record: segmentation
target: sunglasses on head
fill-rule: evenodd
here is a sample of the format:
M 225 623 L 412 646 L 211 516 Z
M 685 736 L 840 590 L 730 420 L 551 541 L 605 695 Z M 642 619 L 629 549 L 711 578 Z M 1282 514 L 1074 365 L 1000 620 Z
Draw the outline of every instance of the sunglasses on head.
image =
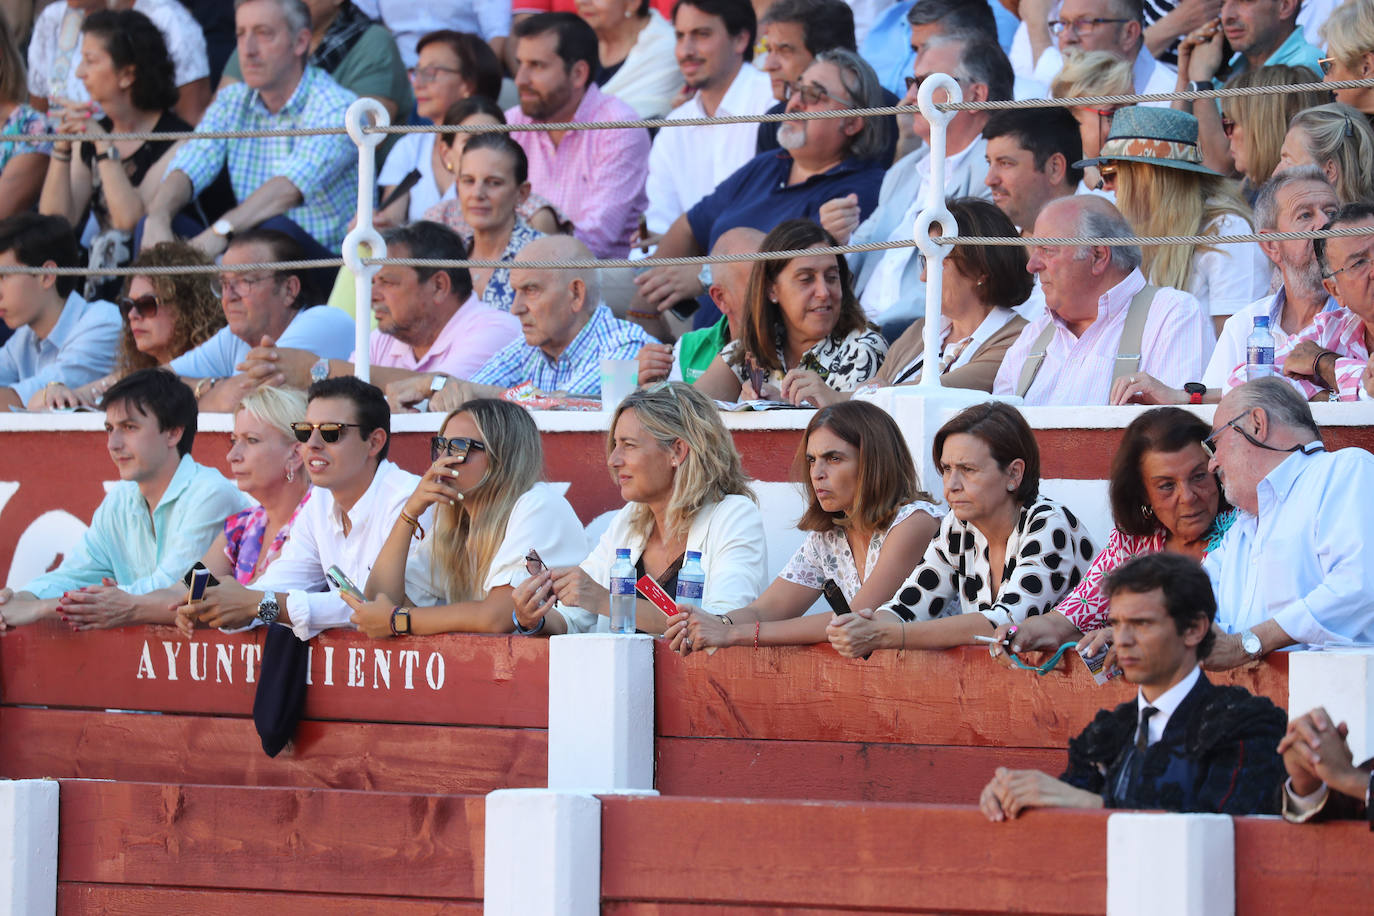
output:
M 136 309 L 143 318 L 151 318 L 157 315 L 159 308 L 159 301 L 156 295 L 147 294 L 134 299 L 127 297 L 121 297 L 116 301 L 122 317 L 127 320 L 132 310 Z
M 446 438 L 441 436 L 431 437 L 431 461 L 433 462 L 446 455 L 457 459 L 461 462 L 465 462 L 471 450 L 486 451 L 486 445 L 481 441 L 465 437 Z
M 333 444 L 338 442 L 344 428 L 361 428 L 360 424 L 352 423 L 324 422 L 323 423 L 297 422 L 290 425 L 298 442 L 305 444 L 309 442 L 314 431 L 318 430 L 321 438 L 326 444 Z

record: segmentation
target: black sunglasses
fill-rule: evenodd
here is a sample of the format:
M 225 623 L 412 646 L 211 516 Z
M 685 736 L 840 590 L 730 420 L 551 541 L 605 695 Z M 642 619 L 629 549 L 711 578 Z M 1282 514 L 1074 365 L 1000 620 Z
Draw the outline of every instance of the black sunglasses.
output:
M 145 318 L 151 318 L 157 315 L 160 303 L 156 295 L 147 294 L 134 299 L 127 297 L 120 297 L 116 302 L 123 319 L 127 320 L 132 310 L 136 308 L 141 316 Z
M 485 451 L 487 446 L 479 440 L 463 437 L 445 438 L 441 436 L 431 437 L 431 462 L 437 461 L 440 457 L 445 455 L 456 458 L 461 462 L 465 462 L 470 451 L 474 449 Z
M 325 423 L 295 422 L 290 425 L 298 442 L 305 444 L 309 442 L 315 429 L 319 431 L 321 439 L 327 444 L 333 444 L 339 441 L 343 428 L 361 428 L 360 424 L 350 423 L 324 422 Z

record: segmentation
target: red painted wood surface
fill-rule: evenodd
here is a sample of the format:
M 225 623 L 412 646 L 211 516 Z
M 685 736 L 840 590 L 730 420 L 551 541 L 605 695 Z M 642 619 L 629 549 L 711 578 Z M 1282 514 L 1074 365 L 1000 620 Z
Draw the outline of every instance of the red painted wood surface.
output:
M 1106 812 L 1033 811 L 1015 822 L 991 824 L 974 808 L 820 802 L 741 801 L 658 797 L 602 797 L 602 891 L 605 901 L 636 901 L 664 904 L 695 903 L 758 907 L 865 908 L 896 912 L 955 911 L 962 913 L 1100 913 L 1105 910 Z M 1052 867 L 1035 867 L 1047 857 L 1052 858 Z
M 220 785 L 285 786 L 428 793 L 482 794 L 501 788 L 546 786 L 547 782 L 547 732 L 540 730 L 303 721 L 294 742 L 273 759 L 265 756 L 251 719 L 238 717 L 162 715 L 0 707 L 0 778 L 52 777 Z
M 140 885 L 480 900 L 486 804 L 481 796 L 408 795 L 376 792 L 156 784 L 63 780 L 60 789 L 58 880 L 65 882 Z
M 1062 748 L 1102 709 L 1130 699 L 1135 689 L 1119 680 L 1098 688 L 1082 668 L 1065 667 L 1042 678 L 1026 671 L 1004 669 L 990 660 L 984 650 L 974 647 L 944 651 L 876 652 L 869 661 L 844 659 L 828 647 L 733 649 L 681 658 L 660 641 L 655 648 L 656 729 L 661 736 L 868 742 L 932 745 Z M 1240 684 L 1287 706 L 1287 659 L 1278 652 L 1255 668 L 1211 675 L 1215 682 Z
M 933 747 L 913 745 L 809 741 L 761 741 L 746 739 L 658 738 L 656 785 L 662 795 L 773 799 L 813 799 L 971 805 L 999 766 L 1040 769 L 1057 776 L 1067 765 L 1067 751 L 1059 749 Z
M 312 640 L 312 684 L 308 691 L 306 716 L 317 719 L 459 724 L 533 728 L 547 727 L 548 641 L 518 637 L 458 634 L 412 639 L 373 640 L 356 632 L 330 631 Z M 54 622 L 9 631 L 0 640 L 0 702 L 97 709 L 112 708 L 251 716 L 256 680 L 248 681 L 250 660 L 255 678 L 263 633 L 227 634 L 201 629 L 190 642 L 172 627 L 141 627 L 74 633 Z
M 453 916 L 482 913 L 481 903 L 471 901 L 411 900 L 400 898 L 260 892 L 220 891 L 198 889 L 73 883 L 59 883 L 57 913 L 61 916 L 103 916 L 108 913 L 123 916 L 166 916 L 170 914 L 194 914 L 198 916 L 236 916 L 267 913 L 286 914 L 310 913 L 314 916 L 374 916 L 381 911 L 391 916 Z
M 1369 914 L 1374 893 L 1374 856 L 1370 855 L 1373 837 L 1365 821 L 1335 822 L 1295 826 L 1276 818 L 1236 818 L 1235 822 L 1236 916 L 1267 916 L 1278 913 L 1317 913 L 1327 916 Z

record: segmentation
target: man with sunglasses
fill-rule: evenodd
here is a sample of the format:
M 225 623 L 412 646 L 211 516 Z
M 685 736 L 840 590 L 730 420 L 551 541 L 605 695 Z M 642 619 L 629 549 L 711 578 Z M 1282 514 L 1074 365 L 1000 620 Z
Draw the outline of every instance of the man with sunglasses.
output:
M 1360 496 L 1374 491 L 1374 456 L 1359 447 L 1327 452 L 1306 400 L 1283 380 L 1271 377 L 1248 382 L 1227 394 L 1217 406 L 1206 448 L 1212 455 L 1211 468 L 1219 473 L 1228 501 L 1243 512 L 1203 563 L 1214 585 L 1219 604 L 1217 645 L 1206 664 L 1218 669 L 1238 666 L 1277 649 L 1297 644 L 1320 646 L 1374 642 L 1374 517 Z
M 102 377 L 112 369 L 122 323 L 116 306 L 102 300 L 86 301 L 77 291 L 79 278 L 72 276 L 7 274 L 0 277 L 0 320 L 14 332 L 0 349 L 0 411 L 28 406 L 41 407 L 44 386 L 61 384 L 73 389 Z M 76 240 L 69 224 L 61 217 L 25 213 L 0 221 L 0 266 L 61 267 L 82 267 Z
M 304 641 L 326 629 L 349 626 L 350 609 L 330 586 L 325 572 L 335 565 L 357 586 L 365 587 L 373 564 L 420 478 L 387 460 L 390 434 L 390 411 L 381 390 L 350 375 L 316 382 L 309 388 L 306 420 L 292 425 L 316 491 L 293 524 L 291 536 L 278 559 L 248 588 L 229 581 L 208 589 L 204 600 L 186 606 L 179 613 L 193 621 L 221 629 L 238 629 L 255 623 L 281 622 Z M 437 604 L 441 600 L 430 577 L 408 563 L 405 593 L 414 604 Z M 413 520 L 417 545 L 422 531 L 430 528 L 430 513 Z

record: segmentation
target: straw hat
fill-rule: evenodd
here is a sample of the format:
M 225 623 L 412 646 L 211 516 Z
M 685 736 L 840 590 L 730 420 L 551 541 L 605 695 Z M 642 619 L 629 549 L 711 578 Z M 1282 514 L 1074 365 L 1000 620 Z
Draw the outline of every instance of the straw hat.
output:
M 1076 162 L 1075 167 L 1095 166 L 1109 161 L 1131 161 L 1219 176 L 1216 172 L 1203 165 L 1198 148 L 1198 124 L 1194 115 L 1169 108 L 1130 106 L 1119 109 L 1113 116 L 1110 132 L 1097 157 Z

